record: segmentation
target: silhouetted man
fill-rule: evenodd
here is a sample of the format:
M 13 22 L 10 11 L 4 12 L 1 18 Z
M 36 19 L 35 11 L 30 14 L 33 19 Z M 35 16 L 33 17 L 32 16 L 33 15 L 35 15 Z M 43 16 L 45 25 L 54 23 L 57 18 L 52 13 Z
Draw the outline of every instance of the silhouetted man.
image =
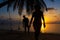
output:
M 44 27 L 45 27 L 45 23 L 43 13 L 40 9 L 42 8 L 38 5 L 36 5 L 35 8 L 35 12 L 33 12 L 32 17 L 30 23 L 30 27 L 33 19 L 34 17 L 33 25 L 35 32 L 35 39 L 38 40 L 38 37 L 40 33 L 42 23 L 41 19 L 41 17 L 44 23 Z
M 23 25 L 25 29 L 25 34 L 26 32 L 26 26 L 28 29 L 28 34 L 29 32 L 29 25 L 28 27 L 29 19 L 27 17 L 26 18 L 24 14 L 23 17 Z

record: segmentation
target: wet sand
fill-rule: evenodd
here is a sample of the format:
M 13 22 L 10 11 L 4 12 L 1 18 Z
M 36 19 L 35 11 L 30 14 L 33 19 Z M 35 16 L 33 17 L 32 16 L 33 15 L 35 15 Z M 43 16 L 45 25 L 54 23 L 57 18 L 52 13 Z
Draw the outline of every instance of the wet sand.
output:
M 26 31 L 26 35 L 24 32 L 18 31 L 0 31 L 0 40 L 35 40 L 34 35 L 33 31 L 32 33 L 31 31 L 29 35 L 28 34 Z M 60 34 L 56 34 L 48 33 L 43 33 L 39 36 L 39 40 L 60 40 Z

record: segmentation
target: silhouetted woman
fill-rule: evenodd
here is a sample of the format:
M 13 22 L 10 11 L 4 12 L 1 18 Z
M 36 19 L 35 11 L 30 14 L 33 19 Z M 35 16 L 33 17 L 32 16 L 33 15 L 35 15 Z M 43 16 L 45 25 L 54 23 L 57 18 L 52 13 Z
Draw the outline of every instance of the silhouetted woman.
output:
M 33 20 L 33 23 L 33 24 L 35 32 L 35 39 L 38 40 L 38 37 L 40 33 L 42 23 L 41 19 L 43 19 L 44 25 L 45 28 L 45 23 L 44 19 L 43 12 L 39 10 L 41 9 L 40 6 L 36 5 L 35 8 L 35 12 L 33 12 L 32 17 L 30 23 L 30 27 Z M 34 22 L 33 19 L 33 17 L 34 18 Z

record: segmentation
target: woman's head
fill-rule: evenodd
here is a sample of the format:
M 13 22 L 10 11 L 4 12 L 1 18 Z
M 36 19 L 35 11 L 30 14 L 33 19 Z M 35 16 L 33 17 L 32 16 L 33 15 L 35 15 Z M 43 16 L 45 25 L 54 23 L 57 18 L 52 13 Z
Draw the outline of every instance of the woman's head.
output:
M 40 11 L 41 8 L 40 5 L 35 5 L 35 9 L 36 11 Z

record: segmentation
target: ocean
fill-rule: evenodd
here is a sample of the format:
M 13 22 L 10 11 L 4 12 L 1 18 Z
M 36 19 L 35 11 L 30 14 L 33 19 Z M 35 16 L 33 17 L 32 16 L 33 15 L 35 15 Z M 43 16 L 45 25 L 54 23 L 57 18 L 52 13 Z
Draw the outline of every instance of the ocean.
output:
M 42 33 L 60 33 L 60 24 L 46 24 L 46 27 L 44 29 L 43 25 L 41 29 Z M 8 24 L 10 25 L 6 24 L 0 24 L 0 30 L 18 30 L 16 31 L 20 30 L 18 31 L 24 31 L 24 28 L 22 24 L 21 25 L 19 24 Z M 34 29 L 32 25 L 30 28 L 31 33 L 32 32 L 34 32 Z

